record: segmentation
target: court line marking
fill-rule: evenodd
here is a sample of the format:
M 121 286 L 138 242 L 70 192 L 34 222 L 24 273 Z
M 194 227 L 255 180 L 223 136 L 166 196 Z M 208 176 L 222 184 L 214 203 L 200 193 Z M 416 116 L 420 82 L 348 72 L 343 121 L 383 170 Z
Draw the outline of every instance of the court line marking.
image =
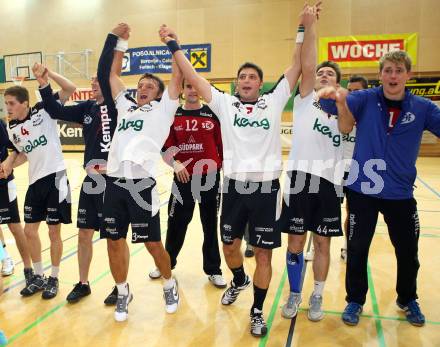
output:
M 368 285 L 371 299 L 372 303 L 373 312 L 375 316 L 379 316 L 379 308 L 375 291 L 373 278 L 372 277 L 370 265 L 371 264 L 367 263 L 367 271 Z M 383 329 L 382 324 L 380 319 L 375 319 L 375 323 L 377 335 L 378 342 L 380 347 L 385 347 L 386 345 Z
M 419 177 L 421 176 L 417 176 L 417 180 L 418 180 L 429 190 L 433 193 L 439 198 L 440 198 L 440 193 L 436 191 L 436 190 L 423 180 Z

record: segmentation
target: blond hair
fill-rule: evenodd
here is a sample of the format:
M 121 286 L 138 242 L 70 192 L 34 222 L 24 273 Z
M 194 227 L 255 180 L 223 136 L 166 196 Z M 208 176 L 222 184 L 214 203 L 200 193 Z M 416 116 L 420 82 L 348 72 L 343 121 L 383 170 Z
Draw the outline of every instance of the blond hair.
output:
M 380 71 L 381 72 L 383 68 L 386 61 L 389 61 L 396 64 L 401 63 L 405 65 L 407 71 L 410 72 L 412 63 L 411 59 L 408 55 L 407 52 L 399 50 L 400 51 L 392 51 L 385 54 L 381 57 L 379 61 Z

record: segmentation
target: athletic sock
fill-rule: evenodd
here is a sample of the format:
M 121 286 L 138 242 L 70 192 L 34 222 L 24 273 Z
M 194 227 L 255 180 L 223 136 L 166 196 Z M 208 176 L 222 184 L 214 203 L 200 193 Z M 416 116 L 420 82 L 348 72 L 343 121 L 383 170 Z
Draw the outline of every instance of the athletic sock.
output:
M 231 270 L 233 274 L 233 281 L 236 287 L 237 286 L 243 286 L 241 285 L 245 284 L 246 278 L 246 274 L 245 274 L 243 265 L 240 266 L 240 267 L 232 269 Z
M 296 254 L 292 253 L 287 249 L 286 258 L 287 270 L 289 279 L 290 289 L 291 292 L 300 293 L 301 291 L 301 278 L 303 266 L 304 261 L 303 252 Z
M 263 306 L 266 296 L 268 289 L 263 289 L 258 287 L 254 284 L 253 286 L 254 290 L 254 300 L 251 312 L 255 308 L 256 308 L 261 311 L 263 310 Z

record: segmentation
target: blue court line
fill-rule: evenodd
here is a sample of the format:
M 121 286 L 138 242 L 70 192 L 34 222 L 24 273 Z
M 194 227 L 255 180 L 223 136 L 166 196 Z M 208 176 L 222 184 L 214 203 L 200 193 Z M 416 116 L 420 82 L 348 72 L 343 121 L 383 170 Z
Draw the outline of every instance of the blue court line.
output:
M 434 188 L 429 185 L 418 176 L 417 175 L 417 179 L 429 190 L 433 193 L 439 198 L 440 198 L 440 193 L 435 190 Z

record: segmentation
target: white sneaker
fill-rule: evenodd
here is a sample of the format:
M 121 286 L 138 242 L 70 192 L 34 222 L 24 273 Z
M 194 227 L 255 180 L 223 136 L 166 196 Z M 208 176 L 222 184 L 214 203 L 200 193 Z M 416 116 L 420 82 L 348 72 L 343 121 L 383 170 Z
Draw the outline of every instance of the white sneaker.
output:
M 209 275 L 208 278 L 209 280 L 215 287 L 220 288 L 225 288 L 227 285 L 227 283 L 223 276 L 219 274 L 214 274 L 216 275 Z
M 322 299 L 323 299 L 321 295 L 313 295 L 313 293 L 310 297 L 309 302 L 308 319 L 315 322 L 319 321 L 324 318 L 324 314 L 322 310 Z
M 282 316 L 285 318 L 291 319 L 297 315 L 298 309 L 302 300 L 301 295 L 301 293 L 290 292 L 287 302 L 282 306 Z
M 307 252 L 306 251 L 305 258 L 304 256 L 305 261 L 313 261 L 314 257 L 314 252 L 315 254 L 314 247 L 310 247 L 312 248 Z
M 168 289 L 163 289 L 164 294 L 163 295 L 165 302 L 165 308 L 167 313 L 171 314 L 176 312 L 178 307 L 179 301 L 178 284 L 176 279 L 174 279 L 174 286 Z
M 149 275 L 150 279 L 157 279 L 161 278 L 161 273 L 159 269 L 157 268 L 156 268 L 150 272 Z
M 118 294 L 115 311 L 114 314 L 114 319 L 119 322 L 122 322 L 128 319 L 128 306 L 131 301 L 132 301 L 133 297 L 133 296 L 127 284 L 128 291 L 128 295 L 124 295 Z
M 1 272 L 2 276 L 9 276 L 13 274 L 14 272 L 14 262 L 12 258 L 10 257 L 6 257 L 8 258 L 4 258 L 2 262 L 2 268 Z

